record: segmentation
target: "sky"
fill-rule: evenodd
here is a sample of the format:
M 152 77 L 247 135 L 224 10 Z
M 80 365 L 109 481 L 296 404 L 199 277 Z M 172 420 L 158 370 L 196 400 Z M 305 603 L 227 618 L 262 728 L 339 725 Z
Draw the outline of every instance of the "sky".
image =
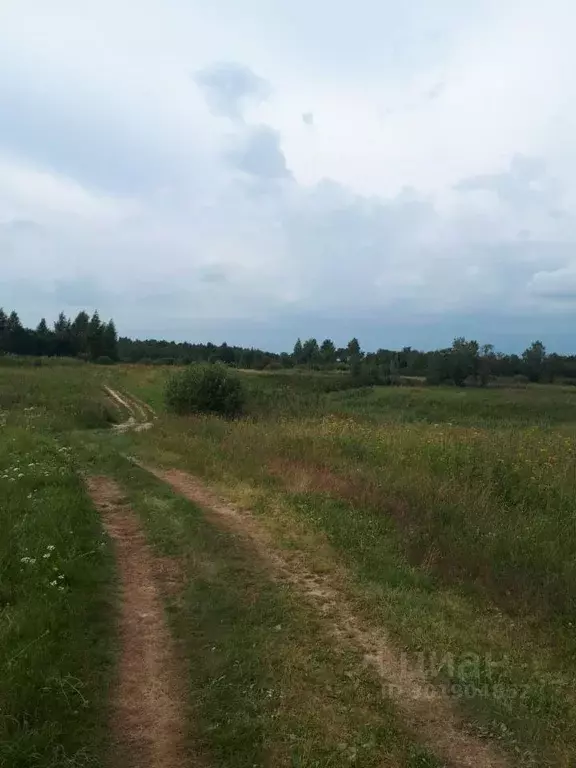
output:
M 515 352 L 540 337 L 550 350 L 576 353 L 576 83 L 576 47 L 573 43 L 576 9 L 572 0 L 402 0 L 314 0 L 1 0 L 0 5 L 0 306 L 17 310 L 26 324 L 85 309 L 114 318 L 122 335 L 260 346 L 275 351 L 291 348 L 297 337 L 332 337 L 339 345 L 356 335 L 365 349 L 446 346 L 459 334 Z

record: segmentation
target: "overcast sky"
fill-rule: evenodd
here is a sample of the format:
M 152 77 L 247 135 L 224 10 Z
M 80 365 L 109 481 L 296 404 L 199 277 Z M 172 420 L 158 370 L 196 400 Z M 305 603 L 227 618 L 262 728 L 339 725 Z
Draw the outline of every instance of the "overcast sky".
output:
M 296 336 L 331 336 L 340 344 L 357 334 L 365 348 L 445 345 L 460 333 L 514 351 L 540 336 L 551 349 L 576 352 L 576 45 L 576 6 L 572 0 L 353 0 L 2 0 L 0 7 L 0 305 L 18 309 L 24 322 L 36 324 L 40 316 L 96 308 L 125 334 L 258 345 L 277 350 L 292 346 Z

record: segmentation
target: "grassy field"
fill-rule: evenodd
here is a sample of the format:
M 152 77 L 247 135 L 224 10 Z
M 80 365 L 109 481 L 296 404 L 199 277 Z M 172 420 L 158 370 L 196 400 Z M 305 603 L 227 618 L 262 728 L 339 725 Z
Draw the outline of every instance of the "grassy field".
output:
M 0 765 L 12 768 L 54 768 L 58 766 L 101 766 L 106 747 L 107 688 L 113 654 L 109 592 L 113 577 L 113 563 L 97 517 L 85 494 L 68 436 L 70 430 L 107 425 L 108 413 L 97 382 L 85 378 L 69 377 L 64 368 L 55 368 L 46 374 L 30 369 L 7 369 L 0 371 L 0 613 Z
M 185 574 L 181 595 L 167 599 L 172 628 L 193 664 L 189 677 L 192 733 L 208 764 L 231 766 L 441 765 L 403 727 L 402 721 L 355 655 L 335 657 L 322 634 L 319 620 L 284 587 L 268 580 L 245 545 L 217 529 L 195 508 L 122 457 L 130 455 L 156 465 L 193 471 L 231 500 L 252 509 L 281 549 L 300 552 L 321 570 L 337 572 L 361 616 L 389 630 L 399 648 L 451 697 L 473 731 L 495 741 L 509 753 L 512 766 L 572 766 L 576 752 L 576 639 L 576 527 L 575 523 L 576 389 L 547 386 L 488 390 L 412 387 L 347 390 L 345 377 L 269 374 L 244 376 L 248 397 L 248 416 L 231 422 L 212 417 L 176 418 L 163 413 L 162 389 L 171 369 L 140 366 L 44 368 L 0 369 L 1 446 L 0 451 L 0 513 L 12 543 L 0 543 L 2 653 L 8 660 L 0 680 L 5 732 L 0 739 L 0 757 L 8 765 L 98 765 L 104 750 L 105 694 L 113 648 L 112 610 L 103 598 L 114 575 L 110 552 L 77 475 L 82 469 L 111 473 L 123 484 L 157 552 L 179 560 Z M 104 382 L 141 398 L 159 411 L 153 432 L 113 434 L 109 427 L 120 415 L 101 393 Z
M 283 395 L 278 397 L 276 415 L 256 406 L 273 398 L 271 380 L 250 376 L 251 417 L 232 423 L 209 417 L 181 420 L 164 417 L 151 447 L 144 436 L 129 438 L 142 456 L 190 469 L 209 480 L 230 498 L 256 509 L 287 546 L 307 547 L 312 558 L 319 542 L 327 542 L 350 573 L 350 584 L 365 612 L 392 629 L 399 643 L 431 670 L 439 682 L 449 680 L 463 687 L 459 703 L 477 729 L 504 743 L 526 765 L 571 765 L 576 751 L 575 707 L 572 691 L 576 677 L 574 626 L 576 619 L 576 527 L 574 523 L 575 476 L 576 392 L 571 388 L 549 387 L 482 390 L 394 388 L 299 395 L 299 414 Z M 123 385 L 160 405 L 162 373 L 133 370 L 122 372 Z

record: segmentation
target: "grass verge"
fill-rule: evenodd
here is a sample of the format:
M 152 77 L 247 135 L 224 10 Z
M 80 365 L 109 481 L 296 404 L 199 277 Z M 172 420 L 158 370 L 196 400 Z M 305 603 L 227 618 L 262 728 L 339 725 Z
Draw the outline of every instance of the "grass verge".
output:
M 38 420 L 13 412 L 0 431 L 0 660 L 0 765 L 9 768 L 84 768 L 102 766 L 106 751 L 107 691 L 112 659 L 110 587 L 113 565 L 95 512 L 85 494 L 67 447 L 42 430 Z

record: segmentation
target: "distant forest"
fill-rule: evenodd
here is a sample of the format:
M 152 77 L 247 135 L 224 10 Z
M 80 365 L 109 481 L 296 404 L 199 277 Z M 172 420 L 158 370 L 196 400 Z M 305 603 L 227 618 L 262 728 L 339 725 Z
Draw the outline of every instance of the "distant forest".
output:
M 116 361 L 118 357 L 118 339 L 114 321 L 102 322 L 97 311 L 91 317 L 85 312 L 80 312 L 74 320 L 67 318 L 62 312 L 50 328 L 43 317 L 35 329 L 30 329 L 23 326 L 17 313 L 13 310 L 9 315 L 0 307 L 0 354 L 32 356 L 41 357 L 74 357 L 94 361 Z
M 297 368 L 320 371 L 338 370 L 351 373 L 361 383 L 393 384 L 409 376 L 425 377 L 430 384 L 444 383 L 486 385 L 497 377 L 535 382 L 576 381 L 576 355 L 548 354 L 542 342 L 536 340 L 520 355 L 497 352 L 491 344 L 480 345 L 475 341 L 457 337 L 449 348 L 425 352 L 406 347 L 399 351 L 381 348 L 374 352 L 364 352 L 356 337 L 344 347 L 337 347 L 332 340 L 326 339 L 319 343 L 316 339 L 297 340 L 291 352 L 274 353 L 245 347 L 159 340 L 135 340 L 118 336 L 113 319 L 102 322 L 97 311 L 92 314 L 82 311 L 73 320 L 62 313 L 50 327 L 43 317 L 35 329 L 25 328 L 14 310 L 9 314 L 0 308 L 0 355 L 71 357 L 102 363 L 121 362 L 168 365 L 201 362 L 217 362 L 243 369 L 274 370 Z

